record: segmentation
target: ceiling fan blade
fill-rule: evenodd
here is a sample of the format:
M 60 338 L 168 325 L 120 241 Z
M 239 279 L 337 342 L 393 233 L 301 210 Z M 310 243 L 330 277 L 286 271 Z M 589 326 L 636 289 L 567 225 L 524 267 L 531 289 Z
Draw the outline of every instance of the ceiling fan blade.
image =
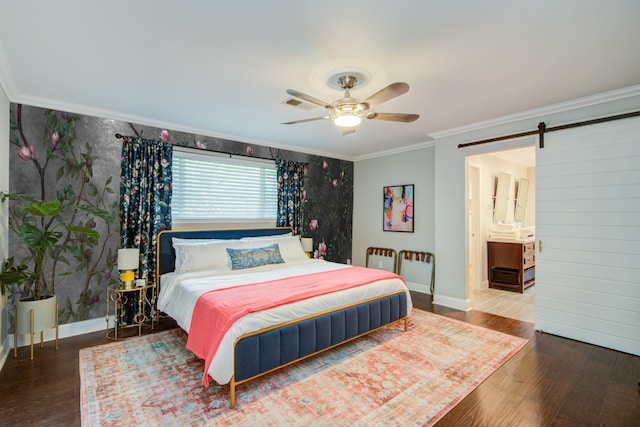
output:
M 373 119 L 391 121 L 410 123 L 418 119 L 420 115 L 416 114 L 389 113 L 380 113 L 372 112 L 366 115 L 366 119 Z
M 291 89 L 287 89 L 287 93 L 292 96 L 302 99 L 325 108 L 332 108 L 332 106 L 325 102 L 304 93 Z
M 323 117 L 318 117 L 305 119 L 288 122 L 280 123 L 285 125 L 294 124 L 307 122 L 325 119 L 329 119 L 329 116 L 321 116 Z
M 409 84 L 402 82 L 397 82 L 391 84 L 372 95 L 366 99 L 362 101 L 363 104 L 367 104 L 371 109 L 377 105 L 387 101 L 403 94 L 407 93 L 409 89 Z
M 342 134 L 343 136 L 355 133 L 356 132 L 356 128 L 354 127 L 346 127 L 342 129 Z

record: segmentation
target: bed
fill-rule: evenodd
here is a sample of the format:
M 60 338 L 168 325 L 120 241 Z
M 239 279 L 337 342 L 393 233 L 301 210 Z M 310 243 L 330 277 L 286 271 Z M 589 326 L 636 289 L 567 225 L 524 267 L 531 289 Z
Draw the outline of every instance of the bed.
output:
M 299 238 L 293 235 L 290 228 L 272 228 L 181 231 L 164 231 L 159 234 L 157 242 L 157 265 L 158 309 L 170 316 L 188 333 L 187 348 L 206 362 L 202 381 L 207 386 L 210 377 L 220 385 L 230 384 L 230 407 L 235 408 L 235 391 L 237 385 L 359 337 L 394 322 L 404 323 L 405 331 L 412 306 L 408 289 L 400 276 L 382 270 L 368 269 L 308 258 L 302 249 Z

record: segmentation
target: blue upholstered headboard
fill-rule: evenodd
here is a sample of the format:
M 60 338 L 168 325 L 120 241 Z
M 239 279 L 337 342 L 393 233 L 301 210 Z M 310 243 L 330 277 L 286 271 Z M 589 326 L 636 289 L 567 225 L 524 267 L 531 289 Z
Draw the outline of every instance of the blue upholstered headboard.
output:
M 172 243 L 172 237 L 192 239 L 239 239 L 243 237 L 252 237 L 274 235 L 292 233 L 291 227 L 275 227 L 273 228 L 241 229 L 198 230 L 184 230 L 182 231 L 168 230 L 160 232 L 157 239 L 157 271 L 156 278 L 165 273 L 171 272 L 175 270 L 175 252 Z

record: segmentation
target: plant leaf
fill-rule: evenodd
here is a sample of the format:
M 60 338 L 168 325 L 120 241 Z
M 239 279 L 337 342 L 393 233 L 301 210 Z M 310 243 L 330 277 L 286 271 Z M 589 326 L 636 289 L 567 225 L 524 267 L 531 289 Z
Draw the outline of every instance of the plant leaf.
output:
M 24 207 L 24 211 L 32 215 L 37 216 L 56 216 L 59 214 L 61 206 L 60 202 L 57 200 L 50 201 L 46 201 L 32 204 Z
M 16 265 L 14 262 L 14 257 L 7 258 L 4 264 L 4 268 L 2 272 L 0 272 L 0 294 L 5 295 L 10 285 L 19 284 L 29 279 L 32 273 L 27 270 L 27 265 L 21 264 Z
M 66 245 L 62 247 L 64 251 L 66 251 L 70 253 L 75 257 L 79 258 L 80 256 L 80 252 L 78 248 L 79 247 Z M 66 264 L 69 265 L 70 265 L 69 261 L 67 259 Z
M 62 232 L 48 231 L 43 231 L 32 225 L 24 222 L 20 227 L 20 232 L 21 238 L 29 248 L 37 249 L 41 249 L 53 246 L 57 243 L 62 236 Z
M 105 210 L 88 205 L 81 205 L 77 206 L 78 210 L 83 212 L 100 218 L 108 223 L 113 223 L 113 218 L 111 214 Z
M 100 234 L 94 229 L 87 227 L 75 225 L 69 225 L 71 226 L 66 226 L 67 230 L 77 233 L 86 235 L 93 238 L 98 239 L 100 238 Z

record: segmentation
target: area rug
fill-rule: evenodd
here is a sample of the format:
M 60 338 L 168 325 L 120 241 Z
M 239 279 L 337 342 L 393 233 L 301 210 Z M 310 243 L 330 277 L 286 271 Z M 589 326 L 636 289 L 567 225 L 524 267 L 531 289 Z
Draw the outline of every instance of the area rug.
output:
M 80 350 L 81 412 L 82 426 L 189 426 L 212 425 L 273 426 L 313 426 L 432 425 L 440 419 L 492 373 L 526 344 L 526 340 L 420 310 L 413 309 L 407 332 L 397 323 L 324 353 L 238 386 L 235 410 L 229 409 L 229 387 L 212 384 L 205 390 L 201 381 L 204 364 L 185 349 L 186 335 L 182 330 L 175 329 L 130 340 Z

